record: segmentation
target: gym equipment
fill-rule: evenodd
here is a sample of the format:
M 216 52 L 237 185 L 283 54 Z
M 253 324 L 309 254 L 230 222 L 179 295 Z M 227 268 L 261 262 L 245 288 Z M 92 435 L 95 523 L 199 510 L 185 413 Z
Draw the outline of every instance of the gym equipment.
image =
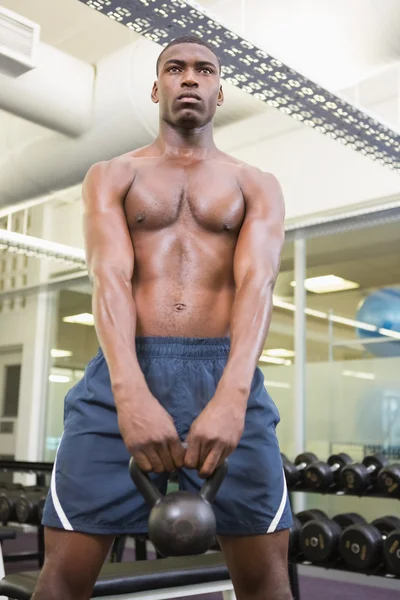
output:
M 206 480 L 199 494 L 186 491 L 171 492 L 164 497 L 151 480 L 148 474 L 141 471 L 132 456 L 129 465 L 129 472 L 138 489 L 152 508 L 148 521 L 149 537 L 158 552 L 164 556 L 180 556 L 205 553 L 211 546 L 216 534 L 216 519 L 211 505 L 225 477 L 228 465 L 227 461 L 217 468 L 211 477 Z
M 379 471 L 377 479 L 377 483 L 380 490 L 384 493 L 391 497 L 400 498 L 400 464 L 392 464 L 392 465 L 385 467 Z
M 305 559 L 313 563 L 328 563 L 340 556 L 339 546 L 341 535 L 343 530 L 352 525 L 366 522 L 364 518 L 355 513 L 345 513 L 337 515 L 331 519 L 326 519 L 312 520 L 306 523 L 300 532 L 299 539 L 300 547 Z
M 23 524 L 38 525 L 41 523 L 41 518 L 43 514 L 43 510 L 47 494 L 47 490 L 44 488 L 36 488 L 34 489 L 26 490 L 21 493 L 15 504 L 16 521 Z
M 155 597 L 166 599 L 182 595 L 187 596 L 223 591 L 225 600 L 233 600 L 233 587 L 221 553 L 214 553 L 201 556 L 193 556 L 166 558 L 158 560 L 107 564 L 102 568 L 101 573 L 95 585 L 92 598 L 102 597 L 104 599 L 132 600 L 138 597 L 142 600 L 150 600 Z M 0 594 L 18 600 L 30 600 L 37 582 L 39 571 L 33 571 L 22 573 L 10 574 L 0 581 Z
M 296 486 L 298 482 L 302 479 L 305 468 L 310 464 L 314 462 L 318 461 L 318 457 L 313 453 L 306 452 L 301 454 L 296 457 L 294 463 L 290 462 L 285 455 L 282 455 L 283 465 L 286 481 L 288 488 L 291 489 Z
M 0 490 L 0 523 L 5 525 L 10 522 L 16 520 L 16 516 L 15 509 L 16 503 L 20 495 L 25 488 L 20 484 L 4 484 Z
M 381 454 L 373 454 L 375 455 L 365 457 L 362 463 L 356 463 L 352 465 L 345 466 L 341 471 L 340 476 L 340 481 L 342 488 L 353 494 L 360 495 L 376 485 L 377 477 L 380 470 L 388 464 L 388 462 L 385 456 Z
M 4 564 L 3 558 L 2 545 L 5 540 L 14 539 L 16 538 L 16 532 L 13 530 L 9 528 L 0 527 L 0 580 L 4 577 L 5 573 Z
M 327 519 L 329 518 L 325 512 L 319 509 L 311 509 L 309 510 L 305 510 L 300 512 L 296 514 L 296 517 L 302 526 L 309 521 L 314 520 L 320 520 Z
M 345 453 L 338 453 L 340 454 L 330 456 L 326 463 L 321 461 L 314 462 L 308 465 L 304 470 L 304 478 L 307 484 L 307 488 L 320 492 L 328 490 L 331 486 L 340 484 L 340 474 L 343 467 L 349 465 L 353 462 L 350 456 Z
M 384 541 L 384 546 L 383 550 L 384 554 L 384 559 L 387 570 L 392 574 L 400 576 L 400 529 L 391 532 Z
M 359 322 L 368 323 L 376 326 L 376 330 L 371 332 L 364 329 L 358 328 L 356 330 L 358 337 L 362 339 L 373 337 L 381 339 L 389 339 L 379 332 L 383 328 L 390 331 L 396 332 L 400 332 L 400 289 L 397 287 L 386 287 L 375 291 L 365 298 L 358 309 L 355 319 Z M 378 344 L 365 344 L 365 348 L 372 354 L 379 357 L 400 356 L 400 342 L 396 341 L 388 341 Z
M 289 547 L 288 554 L 289 558 L 296 556 L 299 552 L 300 548 L 299 543 L 299 536 L 301 528 L 301 523 L 299 519 L 295 516 L 293 516 L 293 524 L 290 530 L 289 539 Z
M 384 541 L 391 532 L 400 528 L 400 519 L 393 516 L 387 516 L 375 520 L 370 524 L 359 524 L 348 527 L 343 533 L 340 540 L 340 552 L 346 564 L 355 569 L 363 571 L 369 571 L 374 569 L 384 562 L 383 545 Z

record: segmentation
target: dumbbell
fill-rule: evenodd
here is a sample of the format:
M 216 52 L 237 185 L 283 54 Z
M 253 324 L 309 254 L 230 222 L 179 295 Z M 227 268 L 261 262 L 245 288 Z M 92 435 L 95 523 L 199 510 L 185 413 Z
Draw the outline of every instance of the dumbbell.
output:
M 333 485 L 340 485 L 340 474 L 343 467 L 349 465 L 353 462 L 350 456 L 344 453 L 338 453 L 340 454 L 329 456 L 327 463 L 320 461 L 314 462 L 308 465 L 304 470 L 304 478 L 307 483 L 307 488 L 317 491 L 326 491 Z
M 282 457 L 285 476 L 287 485 L 289 489 L 293 488 L 300 480 L 303 474 L 305 468 L 310 464 L 318 460 L 318 458 L 315 454 L 306 452 L 298 455 L 293 463 L 287 459 L 284 455 Z
M 16 502 L 19 496 L 25 487 L 20 484 L 9 484 L 3 486 L 0 490 L 0 522 L 4 525 L 16 519 L 15 508 Z
M 340 552 L 345 563 L 352 568 L 363 571 L 369 571 L 374 569 L 384 562 L 384 555 L 383 550 L 384 542 L 390 533 L 395 530 L 400 528 L 400 519 L 393 516 L 387 516 L 375 520 L 370 524 L 359 524 L 348 527 L 343 533 L 340 540 Z
M 289 537 L 289 545 L 288 554 L 289 558 L 296 556 L 299 552 L 300 548 L 299 543 L 299 537 L 300 531 L 302 526 L 300 520 L 295 516 L 293 516 L 293 524 L 290 530 Z
M 293 516 L 293 524 L 290 530 L 289 539 L 289 549 L 288 554 L 289 558 L 295 557 L 299 554 L 300 550 L 300 533 L 303 525 L 311 520 L 324 519 L 328 518 L 326 514 L 322 511 L 318 509 L 308 510 L 302 511 L 296 515 Z
M 341 471 L 340 476 L 340 481 L 341 487 L 351 493 L 360 495 L 367 491 L 371 486 L 374 487 L 376 482 L 379 471 L 389 463 L 383 454 L 376 454 L 374 455 L 365 457 L 362 463 L 356 463 L 352 465 L 345 466 Z
M 35 487 L 35 489 L 26 490 L 22 492 L 16 502 L 15 508 L 16 518 L 17 522 L 24 524 L 36 525 L 40 525 L 41 521 L 41 517 L 43 513 L 43 509 L 46 498 L 47 492 L 46 488 L 39 488 Z
M 394 575 L 400 576 L 400 529 L 395 529 L 397 530 L 391 532 L 384 541 L 384 546 L 383 550 L 385 563 L 387 571 Z
M 339 546 L 342 533 L 349 526 L 361 523 L 366 523 L 365 519 L 356 513 L 345 513 L 337 515 L 331 519 L 327 519 L 311 520 L 304 525 L 300 533 L 299 539 L 300 547 L 305 559 L 313 563 L 328 563 L 340 556 Z
M 381 491 L 391 497 L 400 498 L 400 464 L 392 464 L 392 465 L 384 467 L 379 471 L 377 481 L 378 486 Z

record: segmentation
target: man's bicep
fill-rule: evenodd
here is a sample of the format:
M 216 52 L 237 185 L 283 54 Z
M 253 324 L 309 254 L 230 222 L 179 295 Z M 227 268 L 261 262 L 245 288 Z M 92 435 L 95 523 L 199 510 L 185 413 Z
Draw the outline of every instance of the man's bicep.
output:
M 274 282 L 279 270 L 281 253 L 284 241 L 284 221 L 285 211 L 283 195 L 279 182 L 271 175 L 259 172 L 254 176 L 248 179 L 243 189 L 246 205 L 246 215 L 239 236 L 235 254 L 234 273 L 236 284 L 240 285 L 244 278 L 250 275 L 255 278 Z
M 133 247 L 123 205 L 124 198 L 122 189 L 115 188 L 107 177 L 107 173 L 89 173 L 83 185 L 84 219 L 84 237 L 87 263 L 90 277 L 104 272 L 109 269 L 118 270 L 126 279 L 131 280 L 133 272 L 134 260 Z

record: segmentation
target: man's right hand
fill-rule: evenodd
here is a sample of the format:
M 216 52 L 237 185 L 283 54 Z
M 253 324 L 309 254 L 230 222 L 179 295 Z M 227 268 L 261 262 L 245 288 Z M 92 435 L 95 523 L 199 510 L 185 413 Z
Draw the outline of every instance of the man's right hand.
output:
M 118 423 L 123 440 L 130 453 L 135 459 L 140 469 L 147 472 L 152 471 L 156 473 L 171 472 L 182 467 L 184 462 L 185 450 L 178 435 L 172 418 L 151 393 L 147 390 L 134 395 L 141 399 L 134 402 L 123 399 L 119 402 L 116 397 L 116 403 L 118 411 Z

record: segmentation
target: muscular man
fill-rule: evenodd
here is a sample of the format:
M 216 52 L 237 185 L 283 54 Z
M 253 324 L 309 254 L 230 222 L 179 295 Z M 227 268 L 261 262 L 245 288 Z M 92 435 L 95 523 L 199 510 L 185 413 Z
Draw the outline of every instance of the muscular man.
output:
M 212 121 L 217 108 L 223 104 L 219 62 L 211 47 L 196 38 L 178 38 L 159 57 L 152 101 L 159 104 L 160 130 L 157 139 L 148 146 L 91 167 L 83 184 L 85 242 L 88 267 L 93 287 L 93 314 L 101 349 L 87 367 L 83 379 L 68 393 L 65 403 L 65 429 L 56 459 L 43 521 L 46 528 L 46 558 L 34 598 L 38 600 L 87 600 L 115 535 L 146 532 L 149 509 L 127 473 L 130 455 L 134 456 L 143 470 L 150 471 L 160 489 L 165 492 L 169 472 L 179 469 L 180 488 L 198 490 L 207 476 L 228 456 L 229 470 L 214 502 L 218 536 L 239 600 L 291 600 L 287 571 L 287 546 L 291 517 L 276 432 L 279 414 L 263 384 L 263 375 L 256 365 L 267 335 L 272 309 L 272 293 L 278 272 L 284 236 L 284 201 L 276 179 L 219 151 L 213 140 Z

